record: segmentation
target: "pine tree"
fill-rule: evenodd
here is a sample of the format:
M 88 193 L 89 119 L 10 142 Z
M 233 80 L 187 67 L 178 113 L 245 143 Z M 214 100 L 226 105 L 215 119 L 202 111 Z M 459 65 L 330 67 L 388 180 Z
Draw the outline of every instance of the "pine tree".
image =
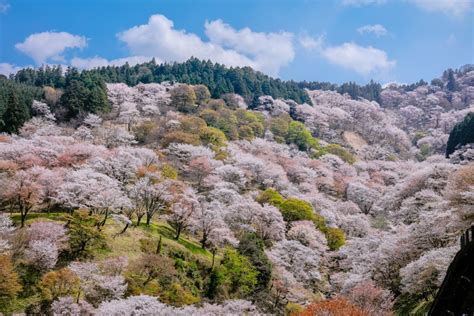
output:
M 29 111 L 25 103 L 21 102 L 18 98 L 17 93 L 14 89 L 11 89 L 8 99 L 6 109 L 3 115 L 3 122 L 4 126 L 3 126 L 2 130 L 8 133 L 17 133 L 19 129 L 24 123 L 25 121 L 29 119 Z
M 457 85 L 455 80 L 454 73 L 450 68 L 448 72 L 447 85 L 447 89 L 452 92 L 455 92 L 457 89 Z

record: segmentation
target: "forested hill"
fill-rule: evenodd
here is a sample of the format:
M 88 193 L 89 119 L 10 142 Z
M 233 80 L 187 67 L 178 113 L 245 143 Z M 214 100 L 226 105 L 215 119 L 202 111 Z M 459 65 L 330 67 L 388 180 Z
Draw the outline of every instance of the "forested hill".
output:
M 122 66 L 109 66 L 83 71 L 93 77 L 97 77 L 108 83 L 125 83 L 131 87 L 139 83 L 160 83 L 166 81 L 190 84 L 203 84 L 207 86 L 213 97 L 218 98 L 227 93 L 235 93 L 244 97 L 250 103 L 256 96 L 269 95 L 275 98 L 290 99 L 300 103 L 312 103 L 303 87 L 301 87 L 295 81 L 284 81 L 270 77 L 249 67 L 228 68 L 223 65 L 193 58 L 183 63 L 169 63 L 157 64 L 154 59 L 149 62 L 130 66 L 126 64 Z M 38 86 L 52 86 L 56 88 L 62 88 L 66 83 L 65 78 L 61 76 L 61 66 L 53 67 L 46 66 L 35 70 L 30 68 L 21 70 L 12 78 L 17 82 Z

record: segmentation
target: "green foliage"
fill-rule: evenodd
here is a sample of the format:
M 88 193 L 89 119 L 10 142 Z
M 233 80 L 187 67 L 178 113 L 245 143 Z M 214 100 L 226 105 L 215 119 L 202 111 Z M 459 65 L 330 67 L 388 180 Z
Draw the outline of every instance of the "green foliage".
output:
M 337 250 L 342 246 L 345 244 L 345 236 L 344 231 L 338 228 L 327 228 L 325 232 L 326 240 L 327 238 L 328 247 L 332 250 Z
M 356 161 L 355 157 L 348 151 L 338 144 L 330 144 L 328 145 L 323 147 L 324 151 L 326 152 L 337 156 L 347 163 L 352 164 Z
M 298 83 L 298 87 L 305 88 L 312 90 L 327 90 L 336 91 L 341 94 L 348 94 L 354 99 L 363 98 L 372 101 L 376 101 L 380 103 L 380 93 L 382 89 L 381 85 L 371 80 L 367 85 L 361 86 L 354 82 L 350 82 L 344 83 L 339 86 L 336 84 L 332 84 L 328 82 L 308 82 L 304 81 Z
M 217 293 L 225 298 L 244 298 L 251 294 L 256 288 L 258 281 L 259 272 L 255 268 L 247 257 L 240 254 L 235 250 L 228 247 L 225 251 L 224 256 L 216 272 L 214 277 L 211 277 L 211 281 L 209 293 Z
M 189 113 L 194 111 L 197 107 L 196 101 L 197 101 L 195 90 L 191 86 L 187 85 L 182 85 L 175 88 L 171 91 L 171 105 L 176 107 L 180 111 L 185 113 Z
M 182 143 L 196 145 L 200 145 L 201 142 L 198 134 L 187 133 L 185 132 L 179 131 L 176 131 L 165 134 L 162 140 L 161 141 L 162 146 L 165 147 L 172 143 Z
M 97 249 L 106 249 L 105 235 L 97 228 L 98 219 L 94 216 L 90 216 L 87 211 L 77 211 L 67 217 L 69 252 L 67 253 L 68 259 L 82 258 L 91 256 L 93 251 Z
M 63 118 L 67 120 L 84 113 L 95 113 L 108 112 L 111 108 L 107 98 L 105 83 L 100 76 L 92 72 L 84 71 L 79 74 L 77 70 L 73 68 L 68 68 L 65 77 L 64 93 L 61 97 L 61 103 L 62 109 L 66 111 Z
M 199 114 L 202 119 L 204 119 L 209 126 L 214 127 L 222 131 L 228 139 L 233 140 L 242 139 L 251 140 L 256 137 L 261 137 L 264 135 L 265 127 L 264 125 L 265 121 L 264 117 L 259 113 L 242 109 L 232 110 L 228 108 L 221 107 L 220 105 L 210 109 L 210 104 L 208 104 L 207 108 L 203 108 Z
M 311 135 L 311 132 L 307 129 L 303 123 L 296 121 L 292 121 L 288 127 L 288 131 L 286 137 L 286 142 L 289 144 L 295 144 L 300 150 L 304 151 L 308 151 L 312 148 L 316 148 L 318 144 L 317 140 Z
M 220 130 L 216 128 L 212 127 L 205 127 L 200 130 L 199 135 L 201 141 L 203 145 L 208 145 L 212 148 L 217 149 L 225 145 L 227 140 L 225 134 Z
M 321 215 L 314 212 L 312 205 L 306 201 L 295 198 L 284 199 L 276 190 L 270 188 L 260 193 L 256 200 L 262 204 L 267 203 L 277 207 L 280 211 L 284 219 L 288 224 L 294 221 L 309 220 L 313 222 L 316 228 L 325 234 L 330 250 L 338 250 L 345 242 L 345 234 L 340 228 L 331 228 L 327 227 L 325 218 Z
M 121 82 L 132 86 L 141 82 L 145 83 L 169 81 L 197 85 L 206 85 L 212 97 L 218 98 L 228 93 L 234 93 L 241 94 L 249 103 L 253 98 L 266 94 L 276 98 L 291 99 L 299 103 L 311 103 L 310 99 L 303 87 L 293 81 L 283 81 L 279 79 L 274 79 L 249 67 L 236 67 L 228 68 L 222 65 L 208 61 L 200 61 L 194 57 L 183 63 L 169 63 L 157 65 L 153 60 L 149 62 L 132 66 L 126 64 L 122 66 L 109 66 L 91 70 L 83 71 L 100 78 L 106 82 L 114 83 Z M 14 81 L 37 86 L 48 86 L 64 88 L 66 79 L 61 75 L 62 71 L 60 66 L 54 67 L 46 66 L 36 70 L 30 68 L 21 70 L 14 76 Z M 195 91 L 198 101 L 205 99 L 206 91 Z
M 2 118 L 3 123 L 4 127 L 4 131 L 11 133 L 18 133 L 18 131 L 23 124 L 29 117 L 29 111 L 25 104 L 19 101 L 16 90 L 11 90 L 8 97 L 5 111 Z
M 261 204 L 268 204 L 279 207 L 284 201 L 284 199 L 282 195 L 274 189 L 272 188 L 267 188 L 266 190 L 262 191 L 258 197 L 255 200 Z
M 287 198 L 279 207 L 285 221 L 288 222 L 303 220 L 312 220 L 314 217 L 314 213 L 313 208 L 310 203 L 296 198 Z
M 201 85 L 197 85 L 193 86 L 194 94 L 195 92 L 196 100 L 197 104 L 203 104 L 209 100 L 211 96 L 211 95 L 207 86 L 200 84 Z
M 449 136 L 447 144 L 446 155 L 447 158 L 453 153 L 458 145 L 464 145 L 470 143 L 474 143 L 474 113 L 472 112 L 467 114 L 463 121 L 455 125 Z
M 22 287 L 20 283 L 18 274 L 15 270 L 10 257 L 1 254 L 0 259 L 0 312 L 9 312 L 12 305 L 12 301 L 16 299 L 17 294 L 21 291 Z
M 180 120 L 181 125 L 180 126 L 181 130 L 188 133 L 192 133 L 197 134 L 199 133 L 201 129 L 205 128 L 207 126 L 205 121 L 202 119 L 198 117 L 194 116 L 186 116 Z
M 166 178 L 176 180 L 178 176 L 178 174 L 177 170 L 170 165 L 165 163 L 164 163 L 161 168 L 161 175 Z
M 271 119 L 270 123 L 269 124 L 269 129 L 272 133 L 274 135 L 274 139 L 275 141 L 280 143 L 284 143 L 288 132 L 289 124 L 290 124 L 292 120 L 290 116 L 286 114 Z
M 200 298 L 193 295 L 188 289 L 184 288 L 180 284 L 176 282 L 177 283 L 173 283 L 169 289 L 161 293 L 160 299 L 163 303 L 170 304 L 176 306 L 191 305 L 199 302 Z
M 14 133 L 18 132 L 19 128 L 30 118 L 32 99 L 41 100 L 43 97 L 44 93 L 42 89 L 35 87 L 17 83 L 6 79 L 2 76 L 0 76 L 0 132 Z
M 448 69 L 447 79 L 447 83 L 446 87 L 449 91 L 454 92 L 458 90 L 458 86 L 455 79 L 453 70 L 452 69 Z
M 418 155 L 417 156 L 418 160 L 422 161 L 426 159 L 426 157 L 430 154 L 432 149 L 430 145 L 426 143 L 425 143 L 421 145 L 419 149 L 420 150 Z
M 39 286 L 43 299 L 49 301 L 53 301 L 59 297 L 66 296 L 75 296 L 79 293 L 80 289 L 80 280 L 74 273 L 67 269 L 64 268 L 57 271 L 51 271 L 43 275 Z
M 256 289 L 258 291 L 262 291 L 268 288 L 272 275 L 272 267 L 271 263 L 266 255 L 264 251 L 265 247 L 264 242 L 254 233 L 247 233 L 241 238 L 238 249 L 239 253 L 247 257 L 258 272 L 258 281 Z

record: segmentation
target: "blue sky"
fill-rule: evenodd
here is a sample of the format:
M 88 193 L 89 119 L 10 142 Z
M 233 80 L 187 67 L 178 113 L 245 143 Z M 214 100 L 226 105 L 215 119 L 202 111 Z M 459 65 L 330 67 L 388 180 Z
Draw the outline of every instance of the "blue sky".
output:
M 208 59 L 233 66 L 249 65 L 268 74 L 284 79 L 328 81 L 339 83 L 349 81 L 364 83 L 373 78 L 381 82 L 414 82 L 421 78 L 428 80 L 439 76 L 444 69 L 455 68 L 474 61 L 474 0 L 264 0 L 126 0 L 29 0 L 0 0 L 0 73 L 7 73 L 23 67 L 57 63 L 85 68 L 109 64 L 136 63 L 153 57 L 161 61 L 181 61 L 193 56 Z

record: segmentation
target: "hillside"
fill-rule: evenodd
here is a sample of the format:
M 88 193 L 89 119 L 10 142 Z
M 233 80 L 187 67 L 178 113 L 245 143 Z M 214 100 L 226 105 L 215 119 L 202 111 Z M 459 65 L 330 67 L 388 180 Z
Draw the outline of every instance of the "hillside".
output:
M 103 68 L 81 73 L 71 70 L 51 81 L 36 82 L 40 71 L 23 71 L 10 80 L 3 79 L 2 121 L 13 122 L 0 139 L 0 209 L 0 311 L 48 314 L 148 314 L 160 310 L 164 315 L 293 314 L 318 304 L 350 305 L 363 315 L 388 315 L 426 312 L 458 247 L 457 234 L 471 225 L 473 216 L 474 161 L 444 158 L 450 132 L 474 110 L 474 70 L 466 68 L 424 85 L 380 87 L 380 103 L 330 90 L 301 90 L 305 98 L 290 97 L 293 84 L 280 82 L 287 92 L 234 94 L 235 88 L 220 92 L 199 79 L 171 80 L 167 66 L 150 64 L 134 66 L 134 73 L 147 66 L 153 75 L 144 83 L 117 78 L 128 66 Z M 234 71 L 255 74 L 245 69 L 224 70 L 230 76 Z M 182 66 L 205 65 L 193 59 Z M 268 80 L 257 75 L 256 83 Z

